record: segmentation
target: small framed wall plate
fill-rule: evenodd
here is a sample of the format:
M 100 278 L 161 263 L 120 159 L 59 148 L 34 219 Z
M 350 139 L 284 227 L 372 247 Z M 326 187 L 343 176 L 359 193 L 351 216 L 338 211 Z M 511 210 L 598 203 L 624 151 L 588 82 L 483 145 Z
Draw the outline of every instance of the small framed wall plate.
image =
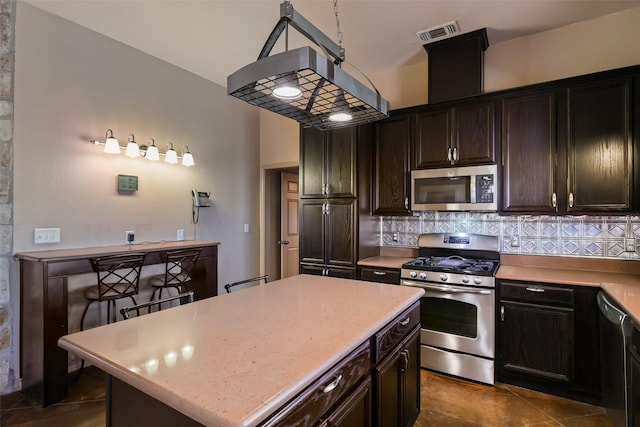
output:
M 126 175 L 117 175 L 117 188 L 118 192 L 134 192 L 138 190 L 138 176 Z

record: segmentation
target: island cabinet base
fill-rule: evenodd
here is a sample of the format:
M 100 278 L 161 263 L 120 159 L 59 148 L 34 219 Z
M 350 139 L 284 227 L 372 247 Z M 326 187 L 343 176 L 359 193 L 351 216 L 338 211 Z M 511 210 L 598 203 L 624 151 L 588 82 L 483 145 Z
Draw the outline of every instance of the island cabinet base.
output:
M 164 425 L 169 425 L 185 427 L 203 427 L 204 425 L 190 418 L 176 410 L 139 390 L 109 375 L 107 375 L 107 418 L 106 423 L 107 427 L 129 426 L 134 425 L 138 427 L 152 427 Z

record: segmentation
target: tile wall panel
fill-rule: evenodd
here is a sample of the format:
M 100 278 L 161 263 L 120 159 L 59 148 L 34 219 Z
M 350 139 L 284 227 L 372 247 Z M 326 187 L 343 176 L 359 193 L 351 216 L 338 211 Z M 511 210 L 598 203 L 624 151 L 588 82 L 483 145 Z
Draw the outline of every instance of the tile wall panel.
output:
M 382 246 L 416 248 L 419 234 L 436 232 L 445 233 L 470 233 L 491 235 L 500 237 L 501 253 L 559 256 L 591 257 L 640 260 L 640 216 L 567 216 L 561 217 L 539 216 L 501 216 L 495 213 L 443 212 L 421 212 L 412 217 L 381 217 Z M 625 252 L 625 239 L 634 239 L 635 252 Z M 519 241 L 517 246 L 511 245 L 514 240 Z M 393 239 L 395 231 L 398 240 Z

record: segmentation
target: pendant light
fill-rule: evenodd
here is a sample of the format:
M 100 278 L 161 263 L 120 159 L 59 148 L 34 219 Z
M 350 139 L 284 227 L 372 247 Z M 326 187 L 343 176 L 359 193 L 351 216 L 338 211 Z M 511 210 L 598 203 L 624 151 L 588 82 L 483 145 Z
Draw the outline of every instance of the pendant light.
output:
M 388 117 L 389 102 L 382 97 L 370 80 L 365 76 L 372 88 L 365 85 L 344 71 L 340 66 L 345 59 L 345 52 L 342 46 L 342 33 L 340 29 L 337 8 L 337 0 L 334 3 L 339 44 L 334 42 L 295 10 L 289 1 L 285 0 L 280 6 L 280 19 L 265 43 L 256 61 L 245 66 L 228 76 L 227 83 L 228 94 L 251 104 L 293 119 L 306 126 L 312 126 L 323 130 L 372 122 Z M 288 30 L 290 24 L 308 39 L 318 45 L 327 56 L 321 55 L 309 46 L 270 55 L 271 51 L 283 31 Z M 337 120 L 330 119 L 334 105 L 342 102 L 348 107 Z M 351 120 L 345 120 L 347 115 L 351 115 Z
M 329 116 L 329 120 L 336 122 L 348 122 L 352 120 L 353 116 L 350 111 L 349 106 L 345 98 L 343 91 L 339 91 L 335 101 L 334 101 L 331 114 Z

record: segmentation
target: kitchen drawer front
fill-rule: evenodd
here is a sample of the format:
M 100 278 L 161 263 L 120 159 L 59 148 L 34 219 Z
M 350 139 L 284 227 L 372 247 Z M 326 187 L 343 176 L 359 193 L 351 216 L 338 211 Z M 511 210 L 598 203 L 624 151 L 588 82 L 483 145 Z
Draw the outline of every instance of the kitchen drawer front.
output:
M 343 401 L 348 394 L 365 378 L 370 376 L 371 358 L 371 350 L 368 340 L 335 366 L 318 380 L 281 409 L 261 426 L 316 426 L 320 419 L 324 416 L 339 402 Z
M 574 307 L 574 292 L 572 288 L 561 287 L 544 285 L 539 283 L 512 282 L 500 281 L 500 299 L 505 300 L 523 301 L 523 302 L 565 306 L 570 307 Z
M 369 267 L 360 267 L 360 280 L 367 281 L 382 283 L 393 284 L 400 285 L 400 271 L 396 269 L 392 269 Z
M 381 330 L 372 338 L 374 342 L 374 365 L 383 360 L 394 348 L 402 342 L 414 327 L 420 323 L 420 303 L 418 301 L 401 315 L 397 317 L 390 323 Z

